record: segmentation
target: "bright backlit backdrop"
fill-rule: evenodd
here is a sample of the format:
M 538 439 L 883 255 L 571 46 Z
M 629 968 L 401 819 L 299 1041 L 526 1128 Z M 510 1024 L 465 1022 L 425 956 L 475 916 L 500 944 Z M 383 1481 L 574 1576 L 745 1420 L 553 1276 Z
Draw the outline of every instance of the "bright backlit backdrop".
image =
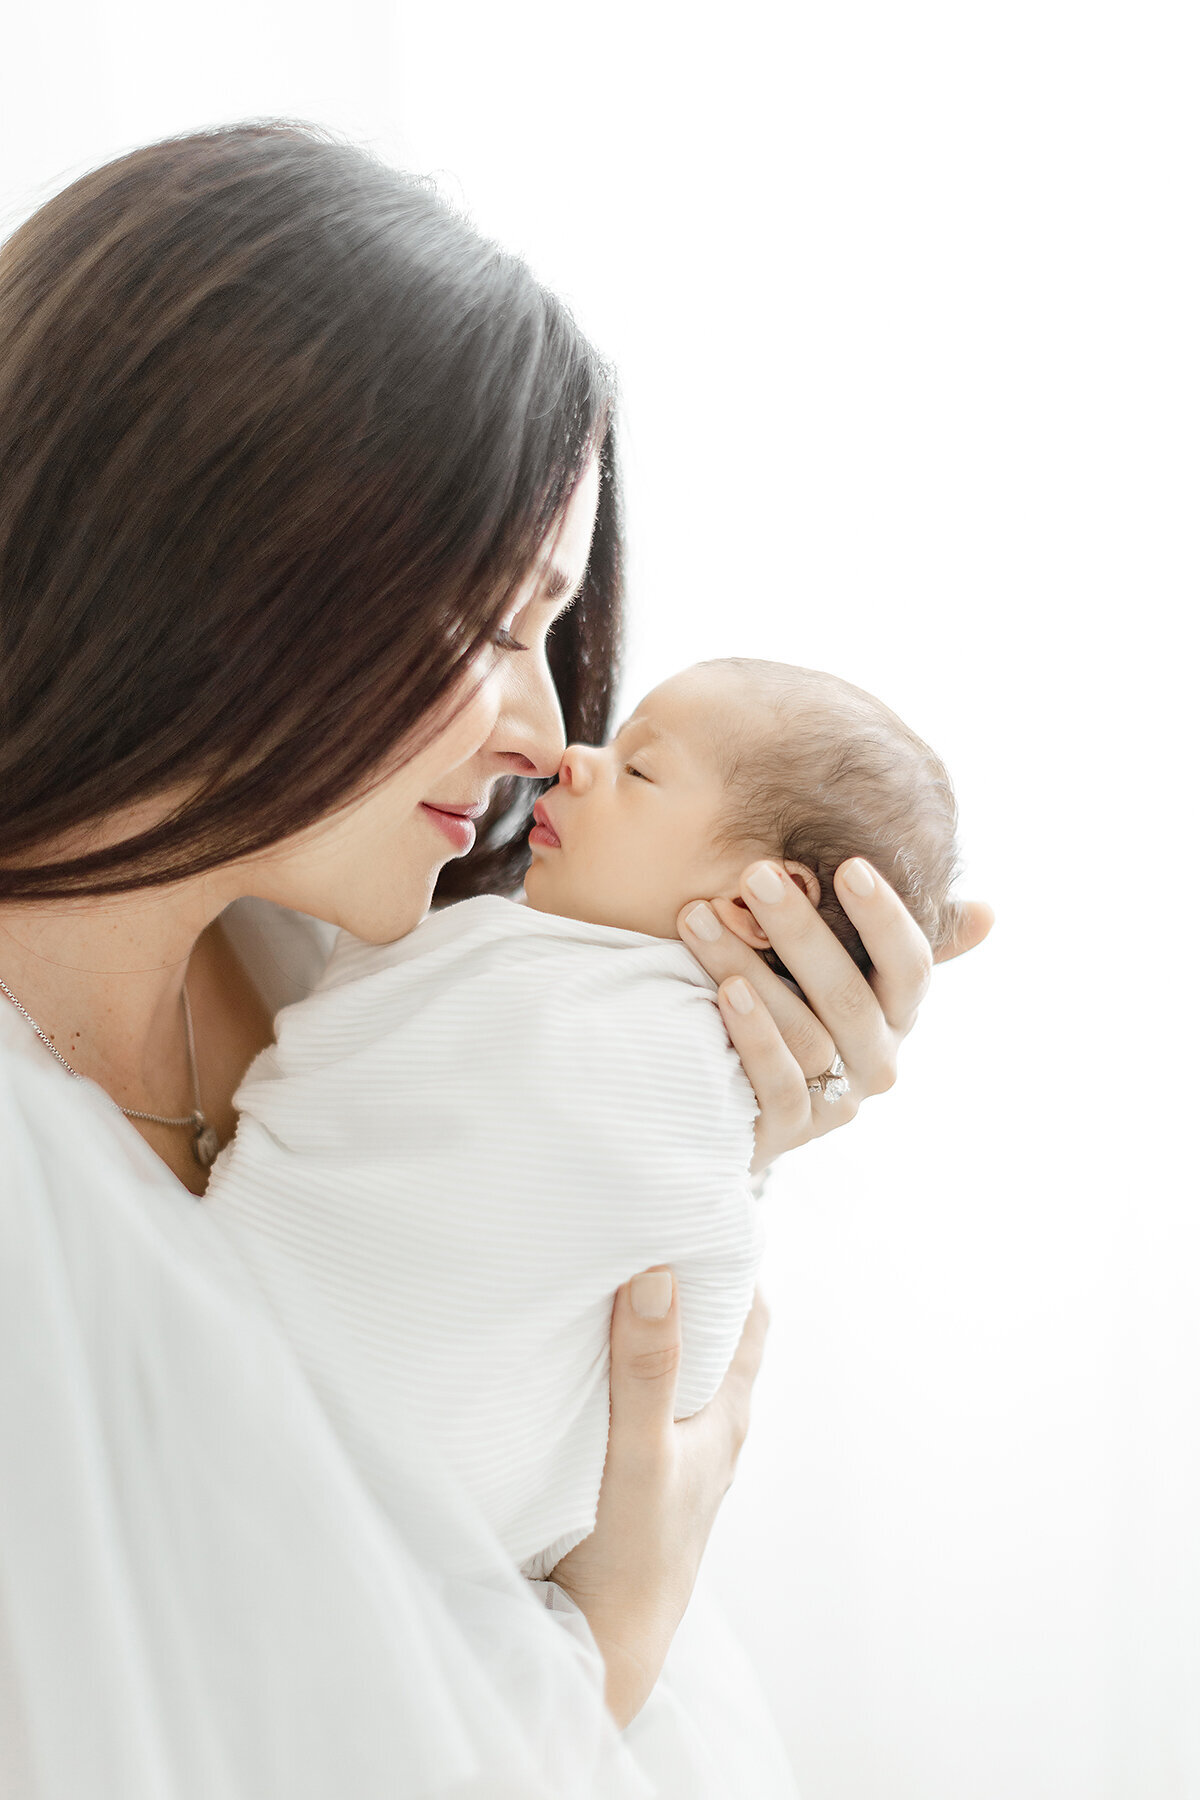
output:
M 941 751 L 959 790 L 968 891 L 991 899 L 999 921 L 984 949 L 940 971 L 892 1093 L 864 1108 L 855 1127 L 792 1156 L 774 1174 L 764 1283 L 775 1317 L 752 1432 L 709 1561 L 773 1697 L 807 1800 L 1186 1800 L 1200 1793 L 1198 1242 L 1192 1154 L 1195 894 L 1191 627 L 1197 410 L 1196 65 L 1181 6 L 952 3 L 565 8 L 532 0 L 440 8 L 359 0 L 340 8 L 217 0 L 200 14 L 119 0 L 102 11 L 68 3 L 9 24 L 0 193 L 5 229 L 84 168 L 166 133 L 259 114 L 314 118 L 423 171 L 561 292 L 622 374 L 633 618 L 624 700 L 699 657 L 751 653 L 835 670 L 884 697 Z

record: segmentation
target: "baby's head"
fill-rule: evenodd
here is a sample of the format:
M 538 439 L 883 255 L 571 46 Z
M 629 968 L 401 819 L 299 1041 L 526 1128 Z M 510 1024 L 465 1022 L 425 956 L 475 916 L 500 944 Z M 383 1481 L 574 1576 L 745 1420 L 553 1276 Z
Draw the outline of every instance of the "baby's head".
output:
M 948 893 L 959 871 L 956 839 L 957 811 L 949 776 L 936 755 L 886 705 L 836 676 L 785 664 L 747 659 L 726 659 L 695 664 L 654 688 L 606 746 L 568 745 L 556 784 L 538 805 L 551 830 L 531 833 L 533 860 L 525 881 L 526 902 L 535 910 L 675 938 L 677 914 L 690 899 L 710 898 L 723 922 L 780 968 L 739 894 L 741 872 L 756 856 L 783 860 L 859 967 L 870 969 L 866 950 L 835 896 L 832 875 L 841 862 L 860 854 L 896 889 L 936 951 L 950 935 Z

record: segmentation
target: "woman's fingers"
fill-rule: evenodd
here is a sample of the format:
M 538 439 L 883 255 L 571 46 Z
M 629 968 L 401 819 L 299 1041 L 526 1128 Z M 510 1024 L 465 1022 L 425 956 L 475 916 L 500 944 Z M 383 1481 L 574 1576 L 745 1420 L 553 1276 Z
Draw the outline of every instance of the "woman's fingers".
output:
M 985 902 L 979 901 L 952 901 L 952 932 L 949 941 L 935 953 L 934 961 L 938 963 L 950 960 L 975 947 L 985 939 L 995 922 L 994 910 Z
M 777 1156 L 807 1140 L 812 1131 L 812 1102 L 805 1073 L 761 998 L 740 975 L 717 989 L 720 1011 L 733 1046 L 739 1056 L 759 1104 L 751 1173 L 757 1173 Z M 742 1010 L 749 999 L 749 1011 Z
M 905 907 L 881 876 L 859 857 L 842 865 L 834 876 L 837 896 L 862 939 L 875 971 L 869 982 L 799 888 L 774 864 L 753 864 L 742 879 L 742 896 L 832 1038 L 858 1096 L 886 1091 L 895 1080 L 895 1046 L 911 1026 L 928 984 L 933 961 L 927 940 Z M 763 870 L 775 873 L 775 884 L 764 881 Z
M 782 1044 L 793 1061 L 812 1078 L 828 1069 L 837 1048 L 825 1026 L 794 992 L 769 969 L 757 951 L 723 926 L 707 904 L 703 909 L 718 934 L 715 940 L 699 936 L 691 920 L 698 903 L 692 902 L 679 914 L 677 924 L 682 940 L 718 986 L 726 1026 L 740 1054 L 745 1046 L 744 1065 L 761 1105 L 765 1102 L 752 1062 L 757 1062 L 768 1080 L 771 1068 L 765 1066 L 769 1043 Z M 800 907 L 786 899 L 783 910 L 791 921 L 793 940 L 798 943 L 811 921 L 841 950 L 803 894 L 788 881 Z M 738 976 L 752 988 L 746 996 L 735 985 Z M 775 944 L 787 967 L 794 968 L 787 955 Z
M 683 941 L 717 984 L 722 1017 L 759 1102 L 754 1168 L 759 1169 L 779 1154 L 852 1119 L 863 1096 L 886 1092 L 895 1081 L 897 1044 L 911 1028 L 929 986 L 934 960 L 927 939 L 892 888 L 860 857 L 842 864 L 835 874 L 835 892 L 873 963 L 870 980 L 862 973 L 798 884 L 775 862 L 750 864 L 740 882 L 741 898 L 805 996 L 803 1001 L 767 967 L 758 951 L 721 923 L 711 906 L 693 901 L 676 920 Z M 992 922 L 991 909 L 979 902 L 962 904 L 955 913 L 953 945 L 943 953 L 943 960 L 981 942 Z M 841 1057 L 850 1090 L 837 1101 L 823 1095 L 814 1108 L 806 1083 L 830 1070 L 836 1054 Z
M 837 897 L 863 943 L 872 966 L 868 980 L 799 886 L 778 863 L 760 862 L 748 866 L 740 883 L 741 899 L 804 995 L 803 1000 L 768 968 L 758 950 L 727 928 L 706 901 L 689 902 L 676 917 L 680 938 L 717 984 L 721 1016 L 759 1102 L 752 1170 L 757 1171 L 783 1153 L 852 1120 L 863 1097 L 888 1091 L 896 1079 L 896 1047 L 912 1026 L 931 979 L 934 958 L 923 932 L 891 887 L 860 857 L 842 863 L 833 876 Z M 995 917 L 984 902 L 962 902 L 954 907 L 951 941 L 936 960 L 947 960 L 981 942 Z M 848 1088 L 840 1094 L 830 1086 L 814 1102 L 807 1083 L 829 1071 L 839 1055 Z
M 672 1272 L 664 1267 L 642 1272 L 617 1291 L 612 1319 L 610 1388 L 611 1398 L 610 1456 L 619 1461 L 659 1448 L 675 1430 L 675 1404 L 681 1353 L 680 1320 Z M 715 1444 L 701 1455 L 728 1455 L 735 1461 L 748 1429 L 751 1391 L 761 1365 L 769 1319 L 767 1304 L 757 1289 L 734 1356 L 713 1401 L 695 1416 L 696 1427 Z M 647 1315 L 636 1311 L 644 1305 Z
M 611 1438 L 615 1449 L 641 1446 L 666 1438 L 673 1425 L 677 1382 L 681 1355 L 681 1329 L 671 1269 L 659 1267 L 638 1274 L 618 1290 L 614 1303 L 611 1333 Z
M 757 862 L 745 869 L 740 886 L 744 902 L 805 995 L 807 1008 L 780 982 L 780 992 L 789 996 L 792 1006 L 771 998 L 770 1007 L 789 1047 L 810 1078 L 824 1073 L 831 1065 L 835 1053 L 840 1054 L 859 1096 L 880 1091 L 892 1083 L 893 1045 L 887 1023 L 872 988 L 801 888 L 774 862 Z M 886 902 L 876 893 L 859 906 L 859 914 L 874 922 L 885 916 Z M 885 890 L 895 908 L 901 904 L 876 876 L 876 887 Z M 765 976 L 771 975 L 752 950 Z M 913 931 L 922 936 L 910 918 Z
M 837 896 L 868 952 L 874 971 L 868 984 L 890 1029 L 899 1038 L 909 1033 L 932 976 L 933 959 L 928 940 L 895 892 L 872 867 L 859 857 L 841 865 L 834 877 Z

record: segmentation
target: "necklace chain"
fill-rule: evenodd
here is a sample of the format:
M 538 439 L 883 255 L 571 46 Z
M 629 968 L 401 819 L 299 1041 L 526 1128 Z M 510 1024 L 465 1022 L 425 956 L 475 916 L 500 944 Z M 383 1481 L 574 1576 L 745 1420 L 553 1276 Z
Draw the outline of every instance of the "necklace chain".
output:
M 194 1105 L 192 1112 L 181 1118 L 172 1118 L 115 1105 L 127 1117 L 171 1127 L 192 1129 L 193 1134 L 192 1151 L 198 1164 L 207 1169 L 214 1160 L 219 1149 L 217 1134 L 207 1121 L 201 1105 L 191 1008 L 185 983 L 182 990 L 182 997 L 189 1065 Z M 77 1080 L 83 1079 L 72 1067 L 8 986 L 0 978 L 0 990 L 31 1027 L 39 1039 L 68 1074 Z

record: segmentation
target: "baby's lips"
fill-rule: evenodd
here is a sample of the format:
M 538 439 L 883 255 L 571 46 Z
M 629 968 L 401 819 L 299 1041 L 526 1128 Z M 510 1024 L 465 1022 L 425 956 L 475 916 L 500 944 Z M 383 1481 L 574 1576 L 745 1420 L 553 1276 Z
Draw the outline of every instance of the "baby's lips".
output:
M 550 831 L 555 837 L 561 848 L 561 839 L 555 824 L 549 815 L 542 801 L 540 799 L 535 805 L 533 812 L 535 823 Z

